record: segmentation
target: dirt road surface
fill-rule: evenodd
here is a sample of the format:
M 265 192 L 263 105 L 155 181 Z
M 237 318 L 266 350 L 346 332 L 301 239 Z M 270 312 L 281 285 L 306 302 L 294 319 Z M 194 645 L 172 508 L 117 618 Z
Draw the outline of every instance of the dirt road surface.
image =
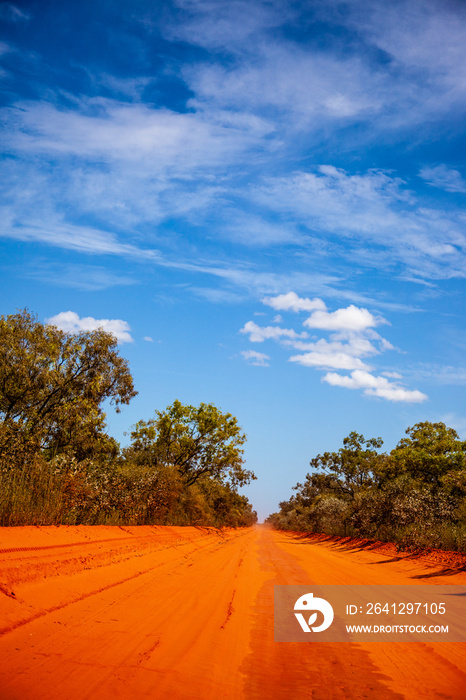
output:
M 392 700 L 466 699 L 466 644 L 376 643 L 369 644 L 277 643 L 273 641 L 273 586 L 277 584 L 369 584 L 466 585 L 466 574 L 425 560 L 404 559 L 360 548 L 313 541 L 290 533 L 275 532 L 262 526 L 248 529 L 216 531 L 212 529 L 171 527 L 83 527 L 5 528 L 0 529 L 0 700 L 154 699 L 221 700 L 235 699 Z

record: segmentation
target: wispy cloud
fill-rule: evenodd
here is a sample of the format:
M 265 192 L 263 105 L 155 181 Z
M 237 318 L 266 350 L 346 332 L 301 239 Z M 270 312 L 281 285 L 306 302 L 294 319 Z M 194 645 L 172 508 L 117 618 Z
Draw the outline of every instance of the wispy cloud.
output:
M 11 3 L 6 2 L 2 2 L 0 6 L 0 19 L 16 23 L 16 22 L 27 21 L 31 18 L 30 14 L 19 8 L 15 5 Z
M 360 293 L 349 290 L 336 290 L 340 282 L 339 277 L 313 272 L 289 271 L 273 272 L 265 271 L 255 264 L 247 263 L 242 264 L 238 261 L 199 259 L 195 262 L 166 257 L 158 262 L 164 267 L 200 274 L 201 273 L 219 279 L 238 289 L 243 290 L 253 297 L 279 293 L 281 289 L 293 287 L 300 290 L 307 290 L 311 289 L 332 296 L 344 296 L 361 298 Z M 198 291 L 198 288 L 194 287 L 194 291 Z
M 177 176 L 189 175 L 194 167 L 203 169 L 238 159 L 240 151 L 252 146 L 255 138 L 259 135 L 252 122 L 232 129 L 225 114 L 225 124 L 221 120 L 210 121 L 201 115 L 190 113 L 182 114 L 166 109 L 157 109 L 141 103 L 127 103 L 100 97 L 82 99 L 71 108 L 59 107 L 47 102 L 19 102 L 16 106 L 3 108 L 0 114 L 9 131 L 8 150 L 14 153 L 42 154 L 47 153 L 56 157 L 73 156 L 113 163 L 136 163 L 152 172 L 164 173 L 168 171 Z
M 462 415 L 458 415 L 452 412 L 450 412 L 440 417 L 440 420 L 449 426 L 456 430 L 461 439 L 466 439 L 466 416 Z
M 26 277 L 47 283 L 65 287 L 70 287 L 85 291 L 97 291 L 116 286 L 128 286 L 138 284 L 137 280 L 125 274 L 118 273 L 101 266 L 74 264 L 66 264 L 52 263 L 38 259 L 21 271 Z
M 155 261 L 159 259 L 158 251 L 140 248 L 131 244 L 121 243 L 113 233 L 92 227 L 68 223 L 57 219 L 44 222 L 15 221 L 13 212 L 2 233 L 3 237 L 24 241 L 38 242 L 66 249 L 84 253 L 91 253 L 99 255 L 114 255 Z
M 419 82 L 430 80 L 431 86 L 431 94 L 436 92 L 438 99 L 443 94 L 443 100 L 438 100 L 437 110 L 446 109 L 466 97 L 466 85 L 464 78 L 466 67 L 466 55 L 464 49 L 466 42 L 466 11 L 463 3 L 454 1 L 446 3 L 441 0 L 411 0 L 409 4 L 396 2 L 386 3 L 381 0 L 370 5 L 360 0 L 353 4 L 353 14 L 350 10 L 350 25 L 354 19 L 359 31 L 373 43 L 388 54 L 398 66 L 410 71 L 411 77 Z M 435 109 L 433 101 L 423 108 Z M 400 22 L 400 9 L 403 14 Z
M 346 6 L 346 13 L 340 13 L 338 3 L 330 2 L 319 3 L 319 11 L 321 18 L 358 33 L 358 37 L 366 46 L 366 56 L 370 56 L 370 49 L 380 51 L 383 62 L 373 65 L 374 70 L 383 72 L 382 82 L 386 88 L 390 85 L 392 92 L 391 97 L 384 91 L 384 108 L 380 123 L 387 130 L 423 124 L 430 129 L 429 120 L 433 122 L 450 111 L 464 108 L 466 101 L 466 84 L 464 77 L 466 66 L 466 55 L 464 51 L 466 40 L 466 13 L 464 3 L 455 0 L 446 3 L 442 0 L 411 0 L 407 2 L 375 0 L 369 4 L 363 0 L 355 0 Z M 368 89 L 373 89 L 373 84 L 369 84 Z
M 309 5 L 251 3 L 233 2 L 219 6 L 216 2 L 178 3 L 179 13 L 165 29 L 168 36 L 228 57 L 227 61 L 200 60 L 184 67 L 182 75 L 195 95 L 190 104 L 196 109 L 210 111 L 217 109 L 240 111 L 247 114 L 264 115 L 273 120 L 277 134 L 295 131 L 318 132 L 362 121 L 370 127 L 363 132 L 372 137 L 378 133 L 385 138 L 397 131 L 420 126 L 429 129 L 453 108 L 464 107 L 466 94 L 464 45 L 466 40 L 464 9 L 458 1 L 446 4 L 440 0 L 414 0 L 409 3 L 374 1 L 368 6 L 364 0 L 353 0 L 342 13 L 337 2 L 314 2 Z M 289 32 L 280 31 L 283 26 L 292 27 L 321 19 L 317 41 L 309 33 L 306 47 Z M 344 42 L 334 38 L 343 27 L 343 32 L 356 31 L 355 44 L 358 50 L 344 50 Z
M 459 171 L 454 169 L 448 168 L 445 164 L 434 166 L 421 168 L 419 176 L 431 185 L 453 193 L 466 193 L 466 182 Z
M 180 40 L 212 50 L 221 50 L 227 48 L 234 53 L 241 54 L 262 37 L 267 30 L 281 25 L 292 16 L 292 9 L 283 4 L 277 5 L 270 3 L 252 3 L 245 0 L 232 0 L 227 3 L 219 3 L 215 0 L 176 0 L 174 5 L 180 11 L 167 21 L 165 32 L 168 37 L 176 40 Z M 240 16 L 242 21 L 237 21 Z
M 201 111 L 215 109 L 228 110 L 233 108 L 272 119 L 276 130 L 281 134 L 294 130 L 310 130 L 314 132 L 323 127 L 326 118 L 332 120 L 338 128 L 339 123 L 366 117 L 381 109 L 384 100 L 379 96 L 380 90 L 376 85 L 377 78 L 371 76 L 370 70 L 357 57 L 344 59 L 320 52 L 313 53 L 305 50 L 300 45 L 268 44 L 265 38 L 256 47 L 256 60 L 237 61 L 236 65 L 227 68 L 219 64 L 199 64 L 185 69 L 184 76 L 196 96 L 189 104 Z M 372 92 L 368 88 L 368 83 L 373 87 Z M 307 89 L 302 89 L 304 83 Z
M 426 363 L 424 362 L 410 368 L 410 373 L 415 379 L 426 380 L 435 384 L 441 385 L 462 386 L 466 386 L 466 367 L 464 364 L 459 366 L 449 365 L 444 365 L 437 363 Z
M 269 221 L 266 217 L 251 213 L 247 211 L 230 210 L 225 206 L 219 215 L 218 228 L 221 235 L 237 244 L 252 248 L 269 247 L 292 244 L 300 245 L 307 243 L 294 224 L 284 221 Z M 226 196 L 234 194 L 225 187 L 222 194 Z
M 241 353 L 244 359 L 250 364 L 257 366 L 269 366 L 269 362 L 270 358 L 267 354 L 258 352 L 253 350 L 246 351 L 242 351 Z
M 45 102 L 19 102 L 14 106 L 0 110 L 7 137 L 4 142 L 7 153 L 13 156 L 3 161 L 0 174 L 3 192 L 1 216 L 6 223 L 1 234 L 24 240 L 41 240 L 62 247 L 98 252 L 105 249 L 122 255 L 131 254 L 142 248 L 141 239 L 154 236 L 154 226 L 172 219 L 205 224 L 206 215 L 225 194 L 225 169 L 234 168 L 243 161 L 245 152 L 252 153 L 260 141 L 261 130 L 254 121 L 232 124 L 230 115 L 210 117 L 191 113 L 183 114 L 138 103 L 133 104 L 102 98 L 78 98 L 72 105 L 60 106 Z M 287 240 L 291 235 L 271 222 L 267 227 L 260 218 L 248 233 L 246 218 L 239 212 L 234 222 L 230 217 L 224 227 L 226 237 L 231 236 L 237 240 L 243 234 L 245 243 L 256 240 L 259 245 Z M 108 231 L 137 237 L 140 243 L 132 248 L 127 241 L 120 243 Z
M 380 171 L 371 171 L 354 175 L 332 166 L 320 166 L 317 172 L 299 172 L 285 178 L 270 178 L 250 194 L 254 200 L 272 210 L 283 212 L 294 212 L 295 217 L 314 232 L 318 231 L 323 235 L 331 235 L 343 241 L 359 241 L 358 247 L 347 246 L 346 253 L 360 264 L 379 266 L 382 260 L 386 264 L 401 264 L 419 276 L 435 279 L 466 276 L 466 240 L 461 210 L 448 212 L 422 206 L 400 179 Z M 365 245 L 378 246 L 375 250 L 364 250 Z
M 464 29 L 457 20 L 463 12 L 452 5 L 445 11 L 438 2 L 412 3 L 400 26 L 398 10 L 376 1 L 369 10 L 358 0 L 342 15 L 333 3 L 315 3 L 309 12 L 292 4 L 247 3 L 225 3 L 177 1 L 156 27 L 164 39 L 187 42 L 212 52 L 180 64 L 177 79 L 183 79 L 192 96 L 183 112 L 143 102 L 143 89 L 159 76 L 124 77 L 104 72 L 87 73 L 93 87 L 105 87 L 114 97 L 93 97 L 45 91 L 43 100 L 21 100 L 1 110 L 7 152 L 14 156 L 5 167 L 4 179 L 9 199 L 2 212 L 7 235 L 24 240 L 39 240 L 89 252 L 107 248 L 125 255 L 145 247 L 140 241 L 164 235 L 159 227 L 174 220 L 190 225 L 195 236 L 206 230 L 209 240 L 228 241 L 248 249 L 287 245 L 325 255 L 331 242 L 332 257 L 349 259 L 367 267 L 404 267 L 405 278 L 433 280 L 466 276 L 464 223 L 461 210 L 444 211 L 417 201 L 404 181 L 378 169 L 353 174 L 330 165 L 261 180 L 260 174 L 296 160 L 296 143 L 309 145 L 325 133 L 330 145 L 337 143 L 342 129 L 354 124 L 370 124 L 370 136 L 423 121 L 432 124 L 434 105 L 459 103 L 462 81 L 457 65 L 463 65 Z M 284 29 L 311 17 L 324 20 L 321 29 L 332 42 L 300 42 Z M 455 170 L 443 171 L 438 166 L 420 171 L 430 183 L 457 193 L 464 191 L 464 182 Z M 334 41 L 335 24 L 351 29 L 358 26 L 358 50 L 343 50 L 344 42 Z M 441 45 L 434 28 L 438 27 L 441 37 L 451 36 L 438 61 L 432 61 L 432 43 Z M 112 236 L 117 232 L 137 236 L 138 244 Z M 388 58 L 381 63 L 374 58 L 374 46 Z M 246 163 L 254 162 L 255 172 L 245 178 Z M 423 105 L 426 113 L 417 114 L 417 104 Z M 170 238 L 180 235 L 172 225 Z

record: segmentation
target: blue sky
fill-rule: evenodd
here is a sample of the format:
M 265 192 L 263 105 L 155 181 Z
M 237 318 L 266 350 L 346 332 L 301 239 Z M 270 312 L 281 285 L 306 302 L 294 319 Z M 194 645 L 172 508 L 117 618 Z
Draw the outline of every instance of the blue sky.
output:
M 2 81 L 1 314 L 25 308 L 69 331 L 102 326 L 118 336 L 140 393 L 120 415 L 108 412 L 109 432 L 124 444 L 131 425 L 178 399 L 187 403 L 211 402 L 236 416 L 248 436 L 245 459 L 259 479 L 245 491 L 264 518 L 308 472 L 309 460 L 321 451 L 338 449 L 350 430 L 382 437 L 388 450 L 419 420 L 444 421 L 466 438 L 465 384 L 466 168 L 466 5 L 460 1 L 269 0 L 69 1 L 36 0 L 1 4 L 0 77 Z

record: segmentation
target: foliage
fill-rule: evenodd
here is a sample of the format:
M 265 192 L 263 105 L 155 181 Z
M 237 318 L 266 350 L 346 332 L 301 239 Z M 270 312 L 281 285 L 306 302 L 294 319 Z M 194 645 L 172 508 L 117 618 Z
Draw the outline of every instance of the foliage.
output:
M 380 438 L 367 440 L 353 431 L 343 442 L 343 447 L 336 452 L 327 452 L 311 460 L 312 472 L 303 484 L 297 483 L 296 492 L 288 501 L 280 502 L 280 511 L 269 516 L 268 521 L 278 528 L 344 535 L 355 535 L 397 542 L 400 549 L 414 549 L 422 547 L 441 547 L 466 551 L 466 442 L 460 440 L 456 432 L 442 423 L 423 422 L 407 429 L 406 435 L 389 454 L 376 452 L 383 445 Z
M 156 417 L 148 421 L 139 421 L 131 433 L 131 446 L 123 452 L 128 460 L 158 468 L 162 466 L 170 466 L 175 468 L 187 485 L 192 485 L 205 474 L 218 479 L 228 479 L 233 486 L 243 485 L 255 478 L 254 474 L 244 468 L 242 445 L 247 441 L 235 417 L 228 413 L 224 414 L 212 404 L 201 403 L 199 407 L 184 405 L 177 400 L 164 411 L 156 411 Z
M 25 310 L 16 314 L 0 318 L 0 421 L 9 431 L 14 423 L 26 446 L 32 442 L 51 457 L 64 452 L 76 455 L 78 459 L 94 456 L 97 450 L 101 455 L 113 457 L 117 451 L 117 444 L 103 432 L 105 416 L 100 405 L 107 399 L 119 410 L 120 404 L 127 404 L 136 394 L 127 362 L 117 354 L 117 342 L 114 336 L 100 329 L 73 335 L 65 333 L 54 326 L 41 324 Z
M 341 497 L 353 500 L 358 492 L 372 486 L 374 482 L 373 472 L 377 462 L 378 456 L 377 450 L 382 446 L 383 442 L 381 438 L 374 438 L 367 440 L 361 435 L 352 431 L 343 441 L 343 447 L 337 452 L 327 452 L 311 460 L 310 464 L 317 473 L 307 476 L 310 485 L 322 491 L 333 492 Z
M 237 527 L 250 526 L 258 520 L 247 498 L 237 493 L 235 489 L 206 475 L 190 486 L 184 482 L 175 468 L 160 467 L 156 470 L 118 461 L 96 464 L 87 460 L 79 462 L 73 457 L 63 454 L 49 460 L 39 453 L 24 463 L 22 468 L 11 468 L 11 462 L 0 461 L 0 525 L 89 524 L 151 524 L 204 525 Z
M 118 409 L 136 394 L 127 362 L 118 355 L 116 338 L 101 330 L 73 335 L 66 334 L 52 326 L 41 324 L 26 311 L 0 318 L 0 525 L 49 524 L 195 524 L 238 527 L 253 524 L 258 519 L 246 497 L 238 494 L 237 487 L 256 477 L 244 467 L 242 446 L 246 439 L 232 414 L 224 414 L 211 404 L 202 404 L 197 408 L 176 401 L 164 411 L 157 411 L 155 419 L 137 424 L 132 434 L 132 445 L 121 453 L 117 442 L 105 433 L 105 416 L 101 406 L 106 399 Z
M 402 474 L 406 474 L 413 479 L 421 481 L 436 488 L 441 488 L 443 478 L 461 469 L 466 469 L 466 441 L 460 441 L 455 430 L 451 428 L 447 428 L 444 423 L 436 423 L 422 422 L 406 430 L 407 437 L 401 440 L 391 454 L 389 466 L 386 471 L 386 479 L 392 479 Z

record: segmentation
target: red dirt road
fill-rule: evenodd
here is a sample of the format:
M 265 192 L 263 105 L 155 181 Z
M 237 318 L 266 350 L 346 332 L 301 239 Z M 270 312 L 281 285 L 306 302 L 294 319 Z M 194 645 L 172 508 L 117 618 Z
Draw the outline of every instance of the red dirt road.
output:
M 83 527 L 7 528 L 0 529 L 0 700 L 58 700 L 164 698 L 193 700 L 244 699 L 383 700 L 466 699 L 466 644 L 348 644 L 278 644 L 273 641 L 273 585 L 278 584 L 379 584 L 466 585 L 466 573 L 441 572 L 442 567 L 426 560 L 398 559 L 386 554 L 306 540 L 289 533 L 276 533 L 264 527 L 217 532 L 211 529 L 164 527 Z

